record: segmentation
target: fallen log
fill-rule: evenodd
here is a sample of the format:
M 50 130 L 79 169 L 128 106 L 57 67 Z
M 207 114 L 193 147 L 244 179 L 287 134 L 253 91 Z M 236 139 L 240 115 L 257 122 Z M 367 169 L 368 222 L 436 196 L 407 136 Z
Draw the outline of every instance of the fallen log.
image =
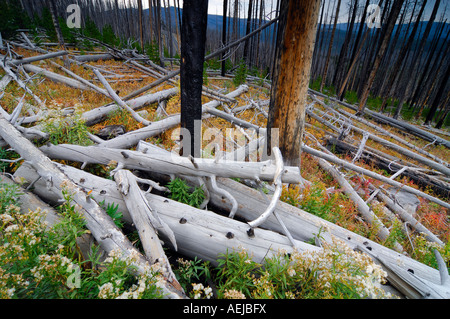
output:
M 126 149 L 135 145 L 141 140 L 145 140 L 147 138 L 158 135 L 167 130 L 175 127 L 180 124 L 181 119 L 180 115 L 174 115 L 159 121 L 153 123 L 147 126 L 122 135 L 102 143 L 98 146 L 106 147 Z M 240 95 L 248 90 L 248 86 L 245 85 L 241 85 L 234 91 L 226 95 L 229 98 L 234 98 Z M 206 112 L 207 107 L 214 108 L 220 105 L 220 101 L 212 101 L 202 106 L 202 113 Z M 129 104 L 132 108 L 133 107 L 130 102 Z
M 44 60 L 62 56 L 66 55 L 69 53 L 66 51 L 57 51 L 59 52 L 54 52 L 37 56 L 21 59 L 14 60 L 8 61 L 8 64 L 17 66 L 31 63 Z
M 388 141 L 371 133 L 365 131 L 347 122 L 345 125 L 356 132 L 363 134 L 365 133 L 368 134 L 370 139 L 384 146 L 392 149 L 397 152 L 409 157 L 442 173 L 446 175 L 446 176 L 450 176 L 450 168 L 436 162 L 427 158 L 416 153 L 406 149 L 394 143 Z M 331 128 L 331 129 L 336 130 L 336 127 L 332 125 L 327 121 L 310 110 L 306 110 L 307 114 L 315 119 Z M 316 109 L 316 111 L 323 115 L 327 115 L 321 111 Z M 342 120 L 337 119 L 343 124 Z
M 104 61 L 109 60 L 115 59 L 115 58 L 112 54 L 108 53 L 100 53 L 102 54 L 83 55 L 79 55 L 72 57 L 78 62 L 94 62 L 102 60 Z
M 124 170 L 119 170 L 113 175 L 119 190 L 123 197 L 124 201 L 131 216 L 133 223 L 138 231 L 141 242 L 146 255 L 151 264 L 160 263 L 162 273 L 167 280 L 179 290 L 183 290 L 178 282 L 158 237 L 158 233 L 164 235 L 175 249 L 177 249 L 175 237 L 171 229 L 165 222 L 161 220 L 158 214 L 152 210 L 142 191 L 137 184 L 137 179 L 130 171 Z
M 138 110 L 146 105 L 147 105 L 168 99 L 173 96 L 177 94 L 179 90 L 178 88 L 173 88 L 164 90 L 154 93 L 149 94 L 127 101 L 127 105 L 131 107 L 134 110 Z M 90 126 L 100 122 L 113 112 L 119 109 L 120 107 L 114 103 L 102 106 L 89 111 L 84 112 L 81 117 L 85 120 L 85 125 Z
M 36 74 L 41 74 L 51 80 L 55 82 L 64 84 L 70 87 L 82 90 L 92 90 L 92 88 L 84 84 L 77 80 L 69 78 L 64 76 L 44 69 L 34 65 L 28 64 L 24 64 L 26 65 L 23 65 L 24 70 L 35 73 Z
M 254 261 L 260 263 L 281 251 L 292 252 L 293 248 L 289 239 L 284 236 L 272 231 L 256 228 L 250 233 L 248 224 L 219 215 L 211 211 L 198 209 L 152 193 L 145 193 L 145 197 L 153 210 L 158 212 L 162 220 L 168 225 L 175 235 L 178 253 L 191 258 L 196 257 L 216 265 L 220 255 L 243 249 L 247 250 Z M 131 224 L 133 221 L 129 211 L 117 187 L 116 183 L 66 165 L 55 164 L 61 169 L 74 181 L 81 187 L 89 191 L 91 196 L 98 202 L 103 201 L 118 205 L 126 222 Z M 39 196 L 55 204 L 61 197 L 57 194 L 45 191 L 45 181 L 38 180 L 35 185 L 34 192 Z M 15 176 L 23 178 L 30 182 L 38 177 L 36 171 L 29 165 L 25 163 L 16 171 Z M 295 245 L 299 252 L 320 250 L 321 248 L 296 240 Z
M 107 252 L 118 249 L 123 252 L 125 257 L 133 254 L 138 256 L 137 263 L 137 272 L 143 274 L 146 270 L 146 260 L 117 227 L 112 220 L 89 195 L 75 184 L 53 163 L 29 141 L 25 138 L 7 121 L 0 114 L 0 135 L 11 147 L 32 165 L 42 180 L 46 181 L 46 191 L 55 193 L 62 198 L 62 189 L 66 188 L 72 192 L 72 200 L 75 205 L 86 221 L 86 225 L 102 248 Z M 163 287 L 163 291 L 169 298 L 179 298 L 183 297 L 183 293 L 177 290 L 166 281 Z
M 359 212 L 363 217 L 365 221 L 366 221 L 370 224 L 376 229 L 377 235 L 382 241 L 386 241 L 389 238 L 390 232 L 372 210 L 356 192 L 347 180 L 342 176 L 340 172 L 336 169 L 328 162 L 322 158 L 318 158 L 318 162 L 320 167 L 330 174 L 339 184 L 343 190 L 343 191 L 355 204 Z M 399 252 L 403 252 L 403 249 L 396 241 L 395 245 L 395 249 Z
M 450 185 L 447 183 L 421 172 L 419 169 L 412 168 L 408 168 L 400 174 L 412 180 L 420 186 L 424 188 L 429 187 L 438 195 L 448 199 L 450 198 Z M 392 171 L 397 172 L 405 166 L 391 160 L 370 152 L 368 151 L 363 151 L 360 158 L 363 161 L 385 170 L 388 172 Z M 336 153 L 345 154 L 347 153 L 356 154 L 358 148 L 356 146 L 346 143 L 335 138 L 326 138 L 327 148 L 332 148 Z
M 429 200 L 442 206 L 446 208 L 450 208 L 450 204 L 432 196 L 396 181 L 390 179 L 381 175 L 348 162 L 314 149 L 306 145 L 302 145 L 302 150 L 316 157 L 324 158 L 328 161 L 342 166 L 346 168 L 376 179 L 393 186 L 397 187 L 421 197 Z
M 294 239 L 302 241 L 309 241 L 320 234 L 322 239 L 328 242 L 332 241 L 331 236 L 335 236 L 354 249 L 365 247 L 385 261 L 386 269 L 392 265 L 400 265 L 402 269 L 410 270 L 410 275 L 425 280 L 434 284 L 440 284 L 440 275 L 438 271 L 417 261 L 334 224 L 281 201 L 278 201 L 275 210 L 276 214 L 269 216 L 260 227 L 284 234 L 283 226 L 279 223 L 278 218 L 282 219 L 285 226 Z M 228 178 L 217 178 L 218 187 L 231 195 L 239 204 L 235 215 L 249 221 L 258 218 L 266 208 L 267 197 L 260 192 Z M 397 268 L 390 272 L 388 279 L 392 285 L 401 289 L 402 293 L 410 297 L 425 296 L 417 292 L 421 287 L 404 284 L 408 277 L 399 278 L 395 272 L 401 268 Z M 230 210 L 233 205 L 228 199 L 215 191 L 211 191 L 209 195 L 211 205 L 225 211 Z M 169 179 L 169 175 L 151 173 L 152 178 L 166 183 Z M 180 176 L 196 187 L 200 184 L 198 179 L 187 176 Z M 154 153 L 163 154 L 169 152 L 156 146 L 151 148 Z M 267 195 L 270 201 L 271 196 Z
M 158 172 L 163 173 L 169 172 L 173 174 L 178 174 L 202 177 L 207 176 L 219 176 L 233 178 L 238 178 L 253 179 L 267 181 L 273 181 L 277 171 L 276 165 L 270 160 L 259 162 L 230 161 L 218 162 L 215 159 L 195 158 L 194 164 L 191 159 L 168 152 L 164 154 L 156 154 L 152 152 L 145 154 L 136 151 L 115 149 L 95 146 L 83 146 L 64 144 L 56 145 L 48 144 L 41 147 L 41 151 L 51 158 L 63 160 L 76 161 L 83 163 L 94 163 L 106 165 L 112 161 L 119 163 L 124 168 Z M 299 183 L 300 179 L 300 172 L 298 167 L 290 167 L 286 166 L 282 172 L 281 179 L 283 183 Z
M 20 192 L 18 196 L 18 200 L 20 204 L 20 211 L 22 214 L 27 213 L 30 211 L 35 211 L 39 209 L 42 216 L 44 222 L 47 222 L 48 226 L 51 227 L 60 221 L 60 218 L 57 211 L 51 206 L 40 199 L 39 197 L 20 186 L 20 184 L 6 176 L 5 174 L 0 174 L 0 183 L 15 185 L 19 186 Z
M 402 144 L 430 158 L 440 164 L 445 165 L 447 168 L 449 165 L 448 163 L 434 155 L 415 145 L 390 132 L 379 126 L 374 124 L 371 122 L 361 117 L 359 117 L 353 114 L 348 112 L 343 109 L 338 107 L 334 108 L 319 100 L 314 96 L 313 99 L 326 108 L 331 109 L 340 113 L 347 117 L 350 120 L 355 120 L 374 129 L 378 132 L 393 139 Z
M 374 111 L 366 109 L 364 111 L 364 115 L 368 115 L 373 118 L 400 129 L 407 133 L 410 133 L 422 138 L 431 142 L 436 142 L 437 144 L 441 144 L 450 149 L 450 142 L 431 133 L 424 130 L 420 129 L 415 126 L 410 124 L 403 121 L 393 119 Z M 341 101 L 334 97 L 328 96 L 320 92 L 311 89 L 307 89 L 310 93 L 329 99 L 339 104 L 349 108 L 355 111 L 358 110 L 357 106 L 352 105 L 348 103 Z
M 143 118 L 138 114 L 121 99 L 112 88 L 100 72 L 96 69 L 94 69 L 94 73 L 106 89 L 110 97 L 111 98 L 122 108 L 129 112 L 135 120 L 142 124 L 147 126 L 151 124 L 151 122 Z
M 0 62 L 0 66 L 3 68 L 7 75 L 11 77 L 25 92 L 32 96 L 33 99 L 37 102 L 39 106 L 44 106 L 44 104 L 42 100 L 32 92 L 22 80 L 13 72 L 9 66 L 5 65 L 1 59 Z
M 380 201 L 384 202 L 388 208 L 400 216 L 403 221 L 408 223 L 412 228 L 419 232 L 423 233 L 429 241 L 435 242 L 443 247 L 444 244 L 442 240 L 441 240 L 434 234 L 429 230 L 409 213 L 407 212 L 388 196 L 382 192 L 378 192 L 376 195 Z M 375 191 L 374 187 L 370 188 Z

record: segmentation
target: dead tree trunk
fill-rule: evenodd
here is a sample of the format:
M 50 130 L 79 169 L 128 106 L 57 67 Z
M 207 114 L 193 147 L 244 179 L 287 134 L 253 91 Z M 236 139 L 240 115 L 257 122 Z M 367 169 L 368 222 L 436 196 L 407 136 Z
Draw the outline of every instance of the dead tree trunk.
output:
M 315 35 L 320 4 L 318 0 L 303 1 L 299 2 L 291 0 L 281 2 L 280 20 L 278 26 L 276 59 L 275 63 L 268 122 L 268 137 L 267 141 L 271 141 L 272 129 L 279 129 L 279 146 L 286 164 L 293 166 L 300 166 L 301 139 L 304 124 L 307 93 Z M 268 150 L 273 147 L 269 145 Z
M 201 124 L 202 110 L 201 100 L 203 80 L 203 72 L 205 52 L 208 0 L 195 1 L 191 0 L 185 0 L 183 7 L 181 42 L 181 68 L 180 77 L 181 99 L 181 128 L 187 131 L 183 134 L 184 141 L 182 141 L 182 154 L 186 156 L 190 155 L 196 157 L 200 157 Z M 189 133 L 190 141 L 186 139 Z
M 391 12 L 390 12 L 387 23 L 383 29 L 381 39 L 381 44 L 376 53 L 375 60 L 368 78 L 363 87 L 361 98 L 359 104 L 359 113 L 362 113 L 366 106 L 366 102 L 368 98 L 370 90 L 375 79 L 376 74 L 378 70 L 385 52 L 390 41 L 391 35 L 402 6 L 405 0 L 395 0 L 392 6 Z
M 327 55 L 326 59 L 320 87 L 320 91 L 322 91 L 324 86 L 325 85 L 328 72 L 329 65 L 334 39 L 336 28 L 337 22 L 339 15 L 341 0 L 338 0 L 337 8 L 336 9 L 334 23 L 330 41 L 329 44 Z

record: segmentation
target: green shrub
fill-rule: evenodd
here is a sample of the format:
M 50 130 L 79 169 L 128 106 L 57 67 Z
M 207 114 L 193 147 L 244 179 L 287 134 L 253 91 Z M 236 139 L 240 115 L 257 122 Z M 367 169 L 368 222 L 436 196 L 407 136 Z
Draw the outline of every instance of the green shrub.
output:
M 235 86 L 238 86 L 244 83 L 245 83 L 247 77 L 248 71 L 247 67 L 244 61 L 242 59 L 237 69 L 235 72 L 234 79 L 233 77 L 233 82 Z
M 100 256 L 98 246 L 93 246 L 93 251 L 88 260 L 82 260 L 75 238 L 87 232 L 84 220 L 71 203 L 71 192 L 66 188 L 62 191 L 66 201 L 61 208 L 60 222 L 49 229 L 42 219 L 42 212 L 38 210 L 21 214 L 17 199 L 17 187 L 7 184 L 0 186 L 0 201 L 5 209 L 1 209 L 0 220 L 0 285 L 0 299 L 54 299 L 58 298 L 69 299 L 116 298 L 162 298 L 161 292 L 157 286 L 159 275 L 150 269 L 146 275 L 136 277 L 129 271 L 134 267 L 132 258 L 124 258 L 117 252 L 111 252 L 108 258 L 103 262 L 99 261 Z
M 167 187 L 170 191 L 169 198 L 189 205 L 198 208 L 205 198 L 205 195 L 202 187 L 197 187 L 191 192 L 190 188 L 185 181 L 177 177 L 168 183 Z

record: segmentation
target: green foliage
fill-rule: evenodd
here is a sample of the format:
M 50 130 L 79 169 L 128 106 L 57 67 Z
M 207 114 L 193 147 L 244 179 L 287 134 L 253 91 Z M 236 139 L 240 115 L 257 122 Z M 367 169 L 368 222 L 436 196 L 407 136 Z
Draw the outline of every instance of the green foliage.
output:
M 60 222 L 49 229 L 42 220 L 42 213 L 38 210 L 21 214 L 16 197 L 18 195 L 16 186 L 2 185 L 0 189 L 0 201 L 3 207 L 0 214 L 0 282 L 0 298 L 17 299 L 54 299 L 58 298 L 71 299 L 116 298 L 162 298 L 161 292 L 157 286 L 158 274 L 150 269 L 146 275 L 136 276 L 131 273 L 133 258 L 124 258 L 117 252 L 111 252 L 105 261 L 100 262 L 100 255 L 98 246 L 93 246 L 91 255 L 87 260 L 83 260 L 76 242 L 77 237 L 87 232 L 84 220 L 71 203 L 72 197 L 69 189 L 63 186 L 63 194 L 66 201 L 61 207 Z
M 102 39 L 102 34 L 100 30 L 98 28 L 93 20 L 88 16 L 87 16 L 85 21 L 85 25 L 83 29 L 82 27 L 82 34 L 88 37 L 96 39 L 101 41 Z
M 243 60 L 241 60 L 239 64 L 237 70 L 236 68 L 235 74 L 233 80 L 234 85 L 237 86 L 241 85 L 241 84 L 245 83 L 248 74 L 248 70 L 247 66 Z
M 55 118 L 49 120 L 45 123 L 43 131 L 47 132 L 49 135 L 49 142 L 56 145 L 65 143 L 69 144 L 73 144 L 85 146 L 92 145 L 93 143 L 90 139 L 88 134 L 89 130 L 78 114 L 70 117 L 63 117 L 59 116 Z
M 0 32 L 3 38 L 7 39 L 13 36 L 17 29 L 33 27 L 31 25 L 31 20 L 26 13 L 22 10 L 18 1 L 14 1 L 0 0 Z
M 177 267 L 173 269 L 178 281 L 183 288 L 185 292 L 189 293 L 193 299 L 196 293 L 193 288 L 194 284 L 192 283 L 198 283 L 202 281 L 206 281 L 211 279 L 210 267 L 210 263 L 201 260 L 196 257 L 192 260 L 186 260 L 182 258 L 177 258 Z
M 320 77 L 319 75 L 316 79 L 311 82 L 309 86 L 310 86 L 310 88 L 316 91 L 319 91 L 320 90 L 320 86 L 322 79 L 321 75 Z
M 189 187 L 185 181 L 179 178 L 175 178 L 170 182 L 168 183 L 167 188 L 171 191 L 169 198 L 189 205 L 198 208 L 205 198 L 204 190 L 200 187 L 197 187 L 191 192 Z
M 0 171 L 1 172 L 7 171 L 8 169 L 11 165 L 11 163 L 3 161 L 1 161 L 3 159 L 7 160 L 11 160 L 18 157 L 17 153 L 14 152 L 6 149 L 0 148 Z
M 48 7 L 44 7 L 42 11 L 42 16 L 37 18 L 36 21 L 38 25 L 45 29 L 47 37 L 48 36 L 50 40 L 51 41 L 55 42 L 57 41 L 57 37 L 52 18 L 50 10 Z
M 77 43 L 77 39 L 76 36 L 68 26 L 66 22 L 63 18 L 60 18 L 58 19 L 61 32 L 65 43 Z
M 19 186 L 15 184 L 1 183 L 0 184 L 0 212 L 6 211 L 8 205 L 17 205 L 18 203 L 18 196 L 21 194 L 19 190 Z
M 357 103 L 358 101 L 358 99 L 357 92 L 353 91 L 346 91 L 344 97 L 347 102 L 352 105 Z
M 245 250 L 233 252 L 222 255 L 217 269 L 216 282 L 219 298 L 294 299 L 327 298 L 348 299 L 392 297 L 376 286 L 384 281 L 386 274 L 381 267 L 373 263 L 368 256 L 354 251 L 342 242 L 335 239 L 332 244 L 325 244 L 321 251 L 300 253 L 294 251 L 290 254 L 280 252 L 270 257 L 266 257 L 262 264 L 257 264 Z
M 116 36 L 111 25 L 109 24 L 108 24 L 104 26 L 102 30 L 102 42 L 111 45 L 115 47 L 119 47 L 120 43 L 120 39 Z
M 382 103 L 382 99 L 381 97 L 377 97 L 369 96 L 366 103 L 367 107 L 372 110 L 379 110 L 381 107 Z
M 160 63 L 159 50 L 158 46 L 155 40 L 152 43 L 144 45 L 144 49 L 146 54 L 150 59 L 152 61 L 159 64 Z
M 99 204 L 112 219 L 117 227 L 122 228 L 124 224 L 123 219 L 122 221 L 123 216 L 123 212 L 118 211 L 119 205 L 117 204 L 111 203 L 105 204 L 105 200 L 99 203 Z

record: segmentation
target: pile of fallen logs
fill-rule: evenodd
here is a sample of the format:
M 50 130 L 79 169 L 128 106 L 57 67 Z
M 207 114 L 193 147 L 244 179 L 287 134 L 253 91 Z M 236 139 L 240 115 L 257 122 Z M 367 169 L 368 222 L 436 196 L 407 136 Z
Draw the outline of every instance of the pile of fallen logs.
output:
M 214 159 L 183 157 L 144 141 L 180 125 L 180 115 L 169 115 L 157 121 L 149 121 L 136 112 L 151 103 L 159 103 L 179 93 L 177 86 L 157 93 L 145 94 L 148 90 L 175 77 L 178 73 L 155 65 L 151 61 L 131 50 L 112 50 L 91 56 L 75 56 L 66 52 L 47 52 L 29 41 L 7 43 L 8 51 L 0 58 L 0 65 L 7 74 L 0 82 L 0 89 L 4 90 L 10 81 L 14 81 L 33 98 L 39 108 L 27 116 L 23 116 L 24 102 L 20 102 L 11 114 L 0 108 L 0 146 L 8 145 L 18 153 L 23 163 L 14 174 L 14 180 L 19 181 L 45 202 L 55 206 L 61 204 L 63 187 L 70 189 L 73 195 L 73 203 L 84 217 L 95 240 L 106 252 L 117 249 L 122 250 L 124 256 L 138 253 L 137 272 L 143 271 L 146 264 L 161 263 L 165 280 L 163 290 L 168 298 L 182 298 L 186 297 L 172 270 L 162 245 L 188 257 L 197 257 L 215 263 L 219 255 L 244 247 L 258 263 L 280 251 L 317 251 L 321 249 L 320 242 L 316 245 L 306 243 L 321 233 L 321 241 L 331 241 L 332 237 L 337 237 L 353 249 L 366 253 L 387 271 L 389 283 L 401 294 L 409 298 L 450 298 L 450 279 L 441 255 L 435 254 L 441 268 L 436 270 L 405 255 L 402 246 L 396 242 L 393 250 L 279 200 L 283 184 L 308 183 L 301 177 L 299 167 L 284 166 L 282 155 L 276 147 L 272 150 L 273 157 L 257 162 L 234 161 L 234 154 L 221 154 Z M 448 199 L 450 170 L 447 163 L 424 151 L 420 155 L 396 144 L 380 138 L 378 134 L 366 133 L 358 148 L 344 141 L 351 131 L 365 133 L 351 122 L 356 119 L 326 104 L 311 93 L 312 103 L 326 107 L 326 113 L 313 105 L 306 113 L 334 131 L 326 141 L 335 150 L 355 154 L 354 163 L 343 160 L 313 138 L 304 139 L 314 143 L 302 147 L 303 151 L 317 158 L 320 166 L 337 180 L 365 220 L 376 228 L 381 241 L 389 236 L 389 231 L 370 208 L 370 201 L 384 201 L 407 224 L 440 246 L 445 244 L 410 214 L 406 213 L 382 188 L 374 189 L 369 201 L 364 201 L 347 180 L 343 170 L 353 171 L 424 198 L 448 209 L 448 202 L 396 181 L 395 177 L 407 173 L 436 188 L 437 193 Z M 38 148 L 32 142 L 37 139 L 44 140 L 49 137 L 37 122 L 45 117 L 45 104 L 22 79 L 20 72 L 39 74 L 50 80 L 81 90 L 90 90 L 108 97 L 112 103 L 82 113 L 81 117 L 88 126 L 101 122 L 114 111 L 120 109 L 128 114 L 143 127 L 106 140 L 92 134 L 93 146 L 47 144 Z M 226 95 L 205 87 L 204 94 L 212 100 L 202 106 L 203 118 L 220 117 L 238 127 L 255 130 L 259 138 L 250 141 L 242 151 L 250 152 L 259 144 L 264 144 L 265 129 L 238 117 L 238 108 L 230 110 L 227 106 L 248 90 L 248 85 L 242 85 Z M 151 84 L 123 97 L 114 92 L 102 70 L 84 62 L 97 59 L 117 59 L 157 79 Z M 163 195 L 169 190 L 161 186 L 175 177 L 181 177 L 193 186 L 201 186 L 207 196 L 199 209 L 174 201 Z M 103 202 L 117 204 L 127 223 L 138 230 L 144 253 L 139 252 L 97 203 Z M 64 55 L 70 63 L 80 64 L 92 70 L 93 76 L 104 88 L 55 63 L 68 77 L 60 75 L 31 64 L 36 61 L 61 59 Z M 363 146 L 368 138 L 395 150 L 426 167 L 385 157 Z M 369 159 L 397 173 L 389 178 L 354 164 L 358 158 Z M 83 170 L 88 164 L 112 164 L 117 165 L 111 172 L 112 180 L 93 175 Z M 37 57 L 17 59 L 9 45 L 18 46 L 40 53 Z M 251 100 L 248 106 L 267 116 L 266 104 Z M 273 192 L 265 195 L 260 188 L 262 182 L 272 183 Z M 82 163 L 81 169 L 61 164 L 59 160 Z M 445 144 L 440 139 L 435 139 L 436 143 Z M 257 187 L 247 187 L 252 181 Z M 242 183 L 231 179 L 240 178 Z

